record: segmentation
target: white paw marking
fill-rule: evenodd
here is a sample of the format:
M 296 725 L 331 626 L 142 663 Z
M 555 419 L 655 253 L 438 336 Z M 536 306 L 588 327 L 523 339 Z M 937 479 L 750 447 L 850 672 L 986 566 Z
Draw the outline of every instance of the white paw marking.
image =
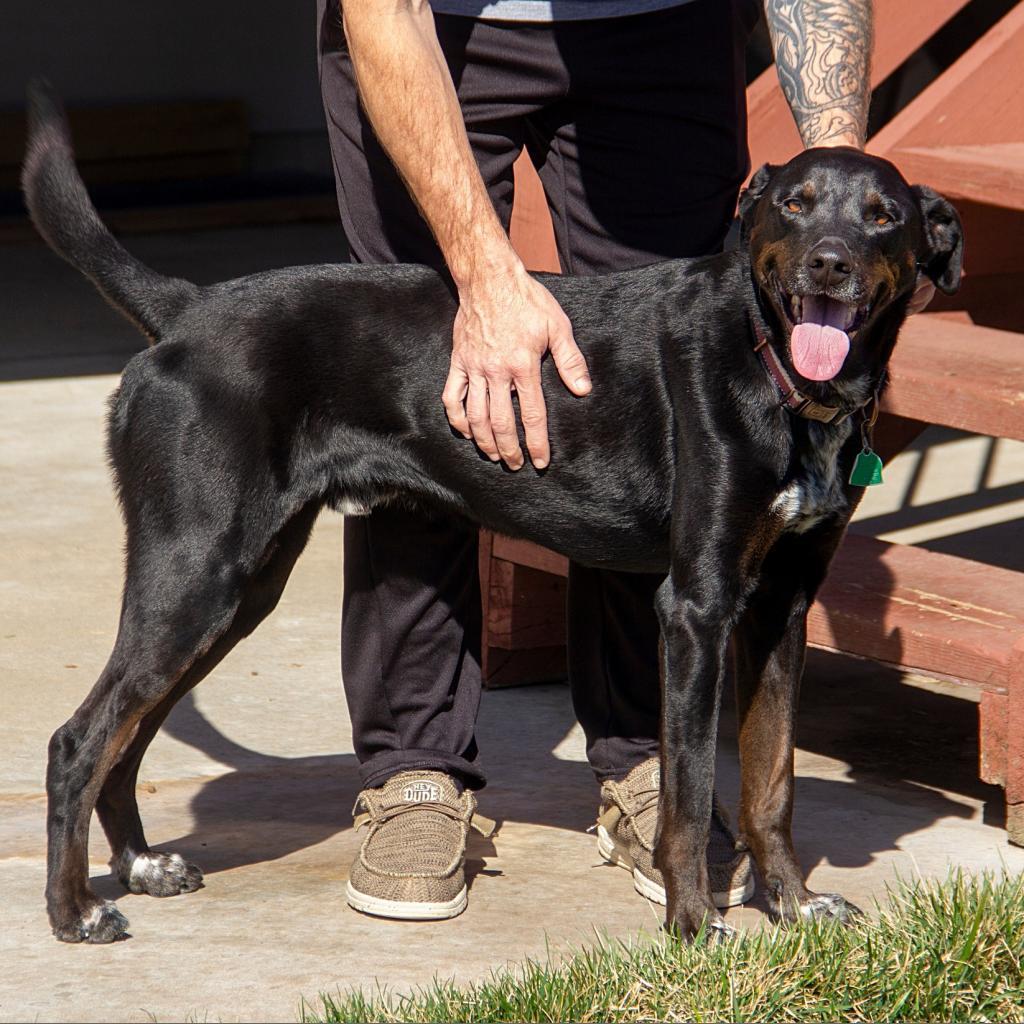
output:
M 832 919 L 845 922 L 853 918 L 859 911 L 855 906 L 847 902 L 840 894 L 818 894 L 811 899 L 800 905 L 800 913 L 804 918 L 809 920 L 817 918 Z
M 106 901 L 93 907 L 90 913 L 83 920 L 83 927 L 86 932 L 90 932 L 97 928 L 106 912 L 116 909 L 114 904 L 109 901 Z
M 137 855 L 133 860 L 130 870 L 130 882 L 140 884 L 146 879 L 152 879 L 176 871 L 184 874 L 186 866 L 182 857 L 178 854 L 163 855 L 163 857 L 146 854 Z

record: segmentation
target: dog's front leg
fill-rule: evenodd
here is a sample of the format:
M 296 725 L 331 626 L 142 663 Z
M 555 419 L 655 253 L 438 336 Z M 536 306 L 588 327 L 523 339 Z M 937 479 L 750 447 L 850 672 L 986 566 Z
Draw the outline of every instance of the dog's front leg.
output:
M 732 587 L 706 577 L 697 585 L 691 577 L 684 590 L 677 581 L 690 575 L 671 573 L 658 592 L 657 605 L 662 634 L 661 810 L 654 860 L 663 876 L 667 895 L 667 926 L 692 939 L 704 924 L 708 938 L 724 936 L 731 931 L 713 904 L 707 869 L 707 849 L 711 814 L 718 715 L 731 618 L 728 593 Z
M 793 769 L 795 721 L 804 662 L 807 611 L 842 532 L 838 530 L 804 538 L 783 537 L 765 560 L 756 591 L 750 597 L 734 634 L 735 668 L 741 771 L 740 840 L 751 850 L 765 885 L 768 902 L 773 914 L 785 920 L 816 917 L 845 921 L 858 910 L 837 894 L 815 894 L 806 888 L 804 874 L 794 851 L 791 832 L 794 782 Z

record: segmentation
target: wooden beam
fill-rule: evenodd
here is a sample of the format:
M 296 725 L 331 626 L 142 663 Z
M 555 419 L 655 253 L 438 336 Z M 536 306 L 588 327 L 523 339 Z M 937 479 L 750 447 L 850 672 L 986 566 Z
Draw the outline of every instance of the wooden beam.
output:
M 558 554 L 528 541 L 510 538 L 499 535 L 494 535 L 492 555 L 498 558 L 564 577 L 568 575 L 568 560 L 564 555 Z
M 962 197 L 1024 211 L 1024 90 L 1020 83 L 1020 70 L 1024 60 L 1024 4 L 1015 7 L 870 140 L 869 150 L 894 161 L 909 179 L 923 181 L 952 197 Z
M 887 151 L 885 155 L 895 163 L 908 181 L 924 183 L 954 200 L 969 199 L 984 203 L 999 204 L 1000 208 L 1024 210 L 1024 140 L 1016 142 L 967 145 L 901 146 Z

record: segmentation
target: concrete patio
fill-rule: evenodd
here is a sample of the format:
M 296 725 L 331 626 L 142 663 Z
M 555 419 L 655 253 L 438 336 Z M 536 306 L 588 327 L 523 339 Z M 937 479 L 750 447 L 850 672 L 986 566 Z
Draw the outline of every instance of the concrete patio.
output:
M 276 613 L 174 712 L 143 765 L 140 803 L 153 846 L 178 851 L 204 868 L 207 886 L 197 893 L 164 901 L 128 895 L 109 874 L 104 837 L 95 827 L 91 854 L 95 886 L 131 919 L 131 941 L 105 947 L 65 946 L 52 940 L 43 908 L 46 740 L 91 687 L 110 650 L 120 604 L 122 528 L 104 459 L 103 417 L 116 372 L 141 342 L 72 271 L 39 246 L 0 246 L 0 278 L 6 282 L 0 344 L 0 670 L 4 681 L 0 741 L 0 886 L 7 914 L 0 935 L 0 1020 L 295 1020 L 302 998 L 352 986 L 406 988 L 440 977 L 476 979 L 507 962 L 561 952 L 603 933 L 622 937 L 658 928 L 661 913 L 635 894 L 626 872 L 599 865 L 590 826 L 598 798 L 563 684 L 485 693 L 478 737 L 492 782 L 480 796 L 481 811 L 503 823 L 494 840 L 470 839 L 470 908 L 460 919 L 434 924 L 403 924 L 363 917 L 345 907 L 343 882 L 358 845 L 349 814 L 359 785 L 337 659 L 342 557 L 339 516 L 325 513 Z M 955 864 L 971 870 L 1024 870 L 1024 849 L 1009 847 L 1001 830 L 1002 792 L 977 781 L 976 710 L 961 690 L 835 656 L 811 653 L 799 732 L 796 843 L 815 889 L 840 891 L 867 908 L 895 878 L 941 877 Z M 1019 569 L 1024 568 L 1019 519 L 1024 503 L 1024 445 L 930 432 L 889 469 L 886 486 L 869 495 L 858 528 Z M 343 258 L 338 233 L 331 227 L 292 227 L 129 238 L 130 249 L 162 270 L 207 281 L 269 266 Z M 733 806 L 738 784 L 732 715 L 724 714 L 718 788 Z M 728 917 L 746 928 L 761 925 L 761 897 Z

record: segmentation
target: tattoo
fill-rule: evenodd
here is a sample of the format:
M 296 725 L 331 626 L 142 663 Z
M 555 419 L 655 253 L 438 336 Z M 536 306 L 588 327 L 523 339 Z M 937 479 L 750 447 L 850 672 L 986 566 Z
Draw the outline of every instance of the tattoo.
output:
M 778 78 L 806 147 L 844 141 L 863 147 L 865 139 L 870 92 L 870 60 L 872 44 L 872 0 L 765 0 L 766 15 L 775 53 Z

